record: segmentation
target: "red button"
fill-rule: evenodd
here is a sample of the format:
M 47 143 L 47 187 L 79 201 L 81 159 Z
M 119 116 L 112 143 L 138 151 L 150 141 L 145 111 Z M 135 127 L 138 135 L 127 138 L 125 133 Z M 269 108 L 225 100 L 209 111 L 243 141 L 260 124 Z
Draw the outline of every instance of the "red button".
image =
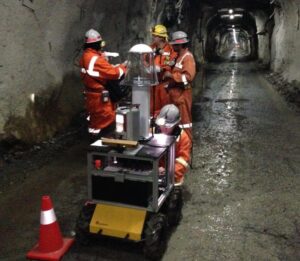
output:
M 100 169 L 102 164 L 101 160 L 96 160 L 94 161 L 95 169 Z

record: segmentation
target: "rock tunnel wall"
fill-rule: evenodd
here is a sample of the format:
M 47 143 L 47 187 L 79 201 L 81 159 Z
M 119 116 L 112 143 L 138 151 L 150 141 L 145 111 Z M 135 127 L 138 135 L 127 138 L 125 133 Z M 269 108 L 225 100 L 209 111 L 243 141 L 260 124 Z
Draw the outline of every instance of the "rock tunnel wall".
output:
M 270 38 L 272 34 L 273 27 L 272 25 L 272 21 L 265 12 L 261 11 L 262 10 L 258 10 L 252 14 L 255 18 L 256 25 L 257 29 L 258 41 L 258 61 L 264 65 L 270 65 Z
M 285 80 L 289 82 L 296 81 L 300 82 L 300 76 L 299 72 L 300 64 L 300 22 L 299 18 L 300 14 L 300 0 L 292 0 L 288 1 L 284 0 L 279 1 L 275 1 L 275 5 L 274 20 L 275 24 L 272 36 L 271 63 L 271 69 L 276 72 L 281 73 Z
M 120 51 L 122 60 L 126 58 L 126 52 L 133 43 L 142 42 L 148 34 L 149 20 L 150 1 L 114 0 L 114 4 L 107 0 L 98 1 L 94 0 L 63 0 L 42 1 L 30 0 L 0 1 L 1 32 L 0 51 L 1 55 L 0 64 L 0 140 L 7 139 L 19 139 L 28 143 L 38 142 L 53 136 L 58 131 L 69 125 L 73 117 L 83 110 L 83 98 L 80 91 L 81 85 L 79 77 L 78 60 L 83 42 L 83 38 L 85 31 L 92 27 L 100 31 L 102 35 L 106 40 L 109 51 Z

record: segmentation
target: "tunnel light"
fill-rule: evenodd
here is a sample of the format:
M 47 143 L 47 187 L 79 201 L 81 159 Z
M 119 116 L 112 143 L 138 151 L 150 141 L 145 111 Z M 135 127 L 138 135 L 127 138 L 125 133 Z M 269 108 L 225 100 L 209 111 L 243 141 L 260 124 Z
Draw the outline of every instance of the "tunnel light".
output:
M 232 25 L 232 28 L 235 28 L 235 25 Z
M 233 14 L 233 10 L 231 9 L 230 8 L 228 12 L 230 13 L 228 14 Z
M 236 31 L 237 30 L 233 29 L 233 33 L 234 43 L 237 44 L 238 44 L 237 38 L 236 35 Z
M 224 19 L 226 18 L 230 18 L 232 20 L 235 18 L 239 17 L 239 18 L 243 17 L 243 14 L 230 14 L 232 15 L 226 14 L 222 14 L 220 17 Z

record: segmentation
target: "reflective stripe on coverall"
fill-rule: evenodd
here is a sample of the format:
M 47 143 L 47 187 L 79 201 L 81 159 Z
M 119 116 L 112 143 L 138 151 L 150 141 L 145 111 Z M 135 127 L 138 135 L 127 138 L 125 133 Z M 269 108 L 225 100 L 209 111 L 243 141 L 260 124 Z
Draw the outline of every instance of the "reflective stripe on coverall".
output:
M 115 105 L 109 99 L 106 103 L 102 101 L 102 92 L 107 81 L 108 80 L 115 80 L 120 79 L 127 69 L 123 65 L 115 66 L 111 65 L 106 59 L 103 53 L 102 53 L 90 48 L 89 48 L 84 51 L 80 61 L 81 71 L 81 77 L 83 82 L 86 89 L 84 92 L 85 96 L 85 103 L 86 109 L 90 117 L 89 126 L 90 130 L 95 133 L 111 124 L 115 121 Z

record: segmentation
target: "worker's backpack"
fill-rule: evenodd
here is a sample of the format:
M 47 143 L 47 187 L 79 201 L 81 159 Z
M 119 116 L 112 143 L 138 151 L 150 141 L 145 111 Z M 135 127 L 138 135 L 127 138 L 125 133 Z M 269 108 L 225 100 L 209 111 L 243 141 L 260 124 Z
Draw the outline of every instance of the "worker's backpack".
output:
M 122 85 L 120 84 L 121 80 L 109 80 L 105 85 L 106 90 L 108 90 L 111 101 L 115 103 L 128 96 L 130 92 L 130 90 L 129 86 Z

